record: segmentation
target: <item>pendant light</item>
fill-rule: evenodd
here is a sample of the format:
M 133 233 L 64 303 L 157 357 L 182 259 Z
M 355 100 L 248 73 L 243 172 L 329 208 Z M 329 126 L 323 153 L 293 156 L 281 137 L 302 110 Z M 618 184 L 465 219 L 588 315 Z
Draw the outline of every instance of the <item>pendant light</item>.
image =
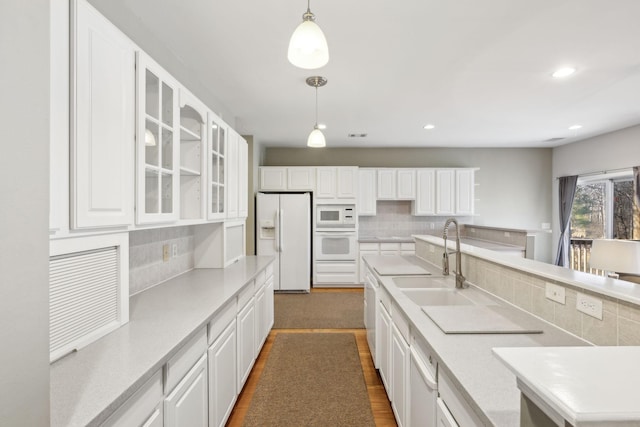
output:
M 318 88 L 323 86 L 327 84 L 327 79 L 323 77 L 319 76 L 314 76 L 306 79 L 306 83 L 310 86 L 315 87 L 316 91 L 315 98 L 315 123 L 314 127 L 312 131 L 308 136 L 307 145 L 309 147 L 317 148 L 326 146 L 326 141 L 324 136 L 318 126 L 318 95 L 317 97 Z
M 317 69 L 327 64 L 329 59 L 328 45 L 325 37 L 321 29 L 315 22 L 315 16 L 310 10 L 310 0 L 308 0 L 308 6 L 307 10 L 303 15 L 303 21 L 295 30 L 290 40 L 288 50 L 288 60 L 294 65 L 300 68 L 307 69 Z

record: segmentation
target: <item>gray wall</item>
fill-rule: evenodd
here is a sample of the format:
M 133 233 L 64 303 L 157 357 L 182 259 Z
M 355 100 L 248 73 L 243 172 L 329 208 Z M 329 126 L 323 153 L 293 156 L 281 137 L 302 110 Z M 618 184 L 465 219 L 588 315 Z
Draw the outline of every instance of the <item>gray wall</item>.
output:
M 548 148 L 394 148 L 328 148 L 320 149 L 267 147 L 263 166 L 281 166 L 308 165 L 312 166 L 333 165 L 337 166 L 346 165 L 365 167 L 477 167 L 475 199 L 477 216 L 470 221 L 478 225 L 535 230 L 541 229 L 542 223 L 551 223 L 552 163 L 552 150 Z M 541 260 L 551 260 L 551 247 L 546 241 L 545 248 L 538 254 Z
M 3 84 L 3 93 L 0 99 L 0 116 L 2 120 L 2 155 L 0 159 L 0 263 L 0 344 L 0 426 L 49 426 L 48 274 L 49 150 L 49 0 L 31 0 L 26 1 L 1 1 L 0 6 L 0 55 L 2 62 L 0 69 L 0 80 Z
M 640 126 L 635 126 L 574 143 L 554 148 L 552 170 L 554 180 L 552 193 L 553 225 L 553 252 L 555 257 L 559 235 L 558 186 L 556 178 L 563 176 L 586 174 L 597 172 L 611 171 L 624 168 L 630 168 L 634 166 L 640 166 Z

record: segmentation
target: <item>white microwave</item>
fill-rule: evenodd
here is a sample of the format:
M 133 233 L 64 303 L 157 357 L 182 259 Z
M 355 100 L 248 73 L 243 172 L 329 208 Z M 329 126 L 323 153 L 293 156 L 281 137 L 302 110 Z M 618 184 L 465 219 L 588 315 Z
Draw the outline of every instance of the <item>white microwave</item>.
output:
M 356 216 L 355 205 L 351 204 L 352 205 L 318 205 L 316 211 L 316 228 L 340 228 L 355 229 L 356 223 Z

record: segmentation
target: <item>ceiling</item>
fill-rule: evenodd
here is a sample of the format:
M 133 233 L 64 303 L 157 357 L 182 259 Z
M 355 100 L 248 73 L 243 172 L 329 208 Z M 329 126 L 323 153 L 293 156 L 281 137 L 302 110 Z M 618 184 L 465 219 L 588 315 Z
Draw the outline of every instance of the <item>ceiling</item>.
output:
M 120 14 L 134 16 L 234 115 L 237 131 L 251 135 L 266 146 L 304 147 L 314 124 L 314 89 L 306 85 L 305 78 L 318 74 L 328 79 L 328 84 L 318 90 L 319 122 L 327 124 L 325 132 L 328 147 L 551 147 L 634 125 L 640 123 L 640 0 L 405 0 L 399 3 L 386 0 L 312 0 L 311 8 L 329 43 L 330 64 L 318 70 L 301 70 L 286 60 L 288 41 L 308 4 L 302 0 L 108 0 Z M 567 64 L 578 69 L 573 76 L 561 80 L 550 77 L 552 71 Z M 367 138 L 347 138 L 348 133 L 367 133 Z M 422 129 L 427 122 L 436 125 L 432 130 Z M 567 129 L 576 123 L 583 126 L 578 130 Z

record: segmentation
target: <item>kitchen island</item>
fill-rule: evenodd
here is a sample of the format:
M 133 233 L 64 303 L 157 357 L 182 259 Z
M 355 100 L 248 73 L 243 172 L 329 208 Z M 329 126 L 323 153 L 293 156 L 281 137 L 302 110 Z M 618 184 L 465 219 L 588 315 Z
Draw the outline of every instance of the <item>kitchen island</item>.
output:
M 580 330 L 582 338 L 561 327 L 567 311 L 575 309 L 575 293 L 579 291 L 592 293 L 597 291 L 599 296 L 605 300 L 605 323 L 612 321 L 607 318 L 614 302 L 624 315 L 631 310 L 637 310 L 640 299 L 636 289 L 624 283 L 575 272 L 462 244 L 463 273 L 468 276 L 472 285 L 457 292 L 475 304 L 487 304 L 487 298 L 495 304 L 519 310 L 521 315 L 530 318 L 541 330 L 542 334 L 447 334 L 412 300 L 411 292 L 398 286 L 393 276 L 382 276 L 374 272 L 376 265 L 382 263 L 388 267 L 389 257 L 364 256 L 364 260 L 379 287 L 376 297 L 380 302 L 380 294 L 389 296 L 391 324 L 395 327 L 394 312 L 399 320 L 398 325 L 408 322 L 410 333 L 406 344 L 413 346 L 414 341 L 421 340 L 436 361 L 439 396 L 457 394 L 454 403 L 448 402 L 444 405 L 460 425 L 520 426 L 520 394 L 515 375 L 493 354 L 493 349 L 505 347 L 536 348 L 581 347 L 586 354 L 598 338 L 589 340 L 591 329 Z M 430 280 L 439 282 L 438 286 L 454 287 L 454 276 L 438 277 L 442 272 L 439 262 L 442 256 L 442 239 L 431 236 L 416 236 L 416 252 L 419 257 L 397 257 L 400 264 L 413 263 L 426 269 L 433 275 Z M 567 286 L 567 305 L 552 306 L 551 315 L 537 297 L 540 292 L 544 301 L 545 280 Z M 410 419 L 412 411 L 410 403 L 405 406 L 406 413 L 395 407 L 396 417 L 401 414 Z M 381 323 L 376 323 L 375 336 L 379 338 Z M 376 314 L 385 309 L 376 304 Z M 389 370 L 392 376 L 398 370 L 394 367 Z M 580 322 L 590 326 L 590 319 Z

